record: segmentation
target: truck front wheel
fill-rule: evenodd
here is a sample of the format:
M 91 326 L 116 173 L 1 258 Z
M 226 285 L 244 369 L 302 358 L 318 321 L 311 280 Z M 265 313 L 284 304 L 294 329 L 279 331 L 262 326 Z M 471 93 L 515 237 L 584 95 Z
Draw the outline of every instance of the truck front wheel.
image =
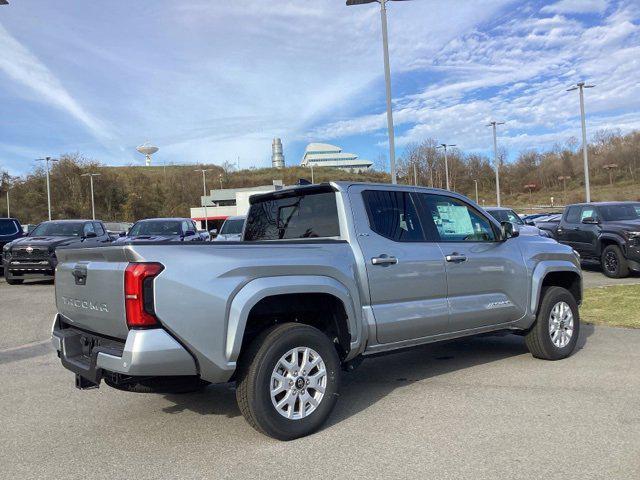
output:
M 331 413 L 337 399 L 339 384 L 340 361 L 333 343 L 325 334 L 311 326 L 294 323 L 287 323 L 267 329 L 253 341 L 240 360 L 236 394 L 239 407 L 246 420 L 258 431 L 280 440 L 289 440 L 308 435 L 318 430 Z
M 580 328 L 579 312 L 577 302 L 571 293 L 564 288 L 555 286 L 545 288 L 542 292 L 542 300 L 539 307 L 536 322 L 525 338 L 527 346 L 533 356 L 537 358 L 549 360 L 558 360 L 568 357 L 574 350 L 579 336 Z
M 629 269 L 627 261 L 621 249 L 618 245 L 609 245 L 603 250 L 601 258 L 601 264 L 603 272 L 605 275 L 611 278 L 622 278 L 629 275 Z

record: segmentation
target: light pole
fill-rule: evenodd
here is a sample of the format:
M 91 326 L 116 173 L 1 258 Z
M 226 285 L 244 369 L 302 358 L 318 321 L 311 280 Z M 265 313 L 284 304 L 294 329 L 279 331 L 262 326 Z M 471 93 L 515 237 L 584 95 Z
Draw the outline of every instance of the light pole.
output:
M 36 159 L 36 161 L 44 161 L 46 164 L 46 183 L 47 189 L 48 211 L 48 219 L 50 222 L 52 218 L 51 211 L 51 206 L 50 183 L 50 173 L 49 162 L 58 162 L 58 159 L 54 159 L 50 157 L 46 157 L 44 158 Z
M 393 125 L 391 85 L 388 45 L 387 21 L 386 8 L 386 3 L 390 1 L 406 1 L 404 0 L 347 0 L 345 5 L 349 6 L 365 4 L 377 2 L 380 3 L 382 30 L 383 52 L 385 76 L 386 94 L 387 120 L 389 142 L 391 178 L 392 184 L 397 184 L 395 161 L 394 127 Z
M 223 187 L 223 175 L 221 174 L 219 174 L 220 188 L 222 191 Z
M 453 144 L 448 144 L 442 143 L 435 148 L 439 149 L 442 148 L 444 152 L 445 175 L 446 181 L 446 190 L 450 190 L 449 177 L 448 167 L 447 150 L 448 147 L 454 147 L 457 145 Z
M 478 203 L 478 180 L 476 179 L 474 179 L 475 189 L 475 199 L 477 205 Z
M 310 162 L 311 174 L 311 183 L 314 184 L 314 167 L 312 162 Z
M 491 126 L 493 130 L 494 155 L 495 170 L 496 180 L 496 187 L 497 207 L 501 206 L 500 188 L 499 179 L 499 162 L 497 146 L 497 133 L 496 129 L 497 125 L 504 125 L 505 122 L 492 121 L 485 126 Z
M 206 201 L 203 197 L 206 197 L 206 175 L 205 175 L 207 171 L 210 171 L 210 169 L 198 169 L 193 171 L 197 172 L 201 172 L 202 174 L 203 186 L 203 193 L 202 206 L 204 207 L 205 221 L 205 229 L 209 234 L 208 223 L 208 215 Z
M 87 175 L 90 179 L 91 200 L 92 210 L 92 219 L 95 220 L 95 211 L 94 194 L 93 181 L 93 177 L 98 176 L 102 175 L 101 174 L 93 173 L 84 173 L 86 174 L 81 174 L 82 177 L 87 177 Z
M 10 188 L 8 186 L 7 189 L 6 193 L 7 211 L 7 218 L 10 218 L 10 205 L 9 192 Z
M 566 205 L 566 180 L 572 179 L 571 178 L 571 176 L 560 176 L 557 178 L 563 182 L 563 201 Z
M 584 95 L 583 90 L 586 88 L 592 88 L 596 85 L 588 85 L 583 81 L 566 90 L 569 91 L 579 90 L 580 108 L 581 117 L 582 135 L 583 157 L 586 200 L 587 203 L 591 201 L 590 196 L 589 166 L 588 165 L 588 149 L 586 131 L 586 124 L 584 102 Z

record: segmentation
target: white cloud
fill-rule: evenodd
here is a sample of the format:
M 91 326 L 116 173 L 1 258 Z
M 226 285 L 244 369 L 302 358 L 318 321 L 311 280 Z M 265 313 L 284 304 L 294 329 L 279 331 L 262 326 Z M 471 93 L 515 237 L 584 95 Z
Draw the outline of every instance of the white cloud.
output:
M 576 13 L 580 14 L 591 13 L 603 13 L 606 9 L 608 5 L 607 0 L 561 0 L 546 6 L 541 9 L 541 12 L 546 13 L 561 13 L 565 14 L 570 13 Z
M 42 62 L 17 40 L 0 24 L 0 66 L 0 70 L 12 80 L 30 89 L 37 94 L 39 99 L 65 111 L 77 119 L 97 137 L 105 139 L 110 137 L 103 123 L 90 114 L 71 96 L 58 79 Z

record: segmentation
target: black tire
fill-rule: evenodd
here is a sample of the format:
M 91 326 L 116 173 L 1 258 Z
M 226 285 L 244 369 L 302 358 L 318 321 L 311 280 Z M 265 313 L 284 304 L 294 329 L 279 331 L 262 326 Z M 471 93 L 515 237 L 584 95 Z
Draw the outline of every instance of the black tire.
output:
M 570 292 L 562 287 L 553 286 L 543 289 L 541 296 L 542 299 L 539 306 L 536 321 L 532 328 L 525 337 L 526 345 L 533 356 L 540 359 L 551 360 L 558 360 L 568 357 L 574 351 L 580 332 L 580 322 L 578 306 L 576 300 Z M 570 339 L 566 345 L 561 347 L 554 344 L 550 332 L 551 314 L 554 307 L 562 301 L 569 306 L 573 317 L 573 328 Z
M 236 397 L 240 410 L 249 424 L 261 433 L 280 440 L 290 440 L 308 435 L 318 430 L 329 416 L 337 400 L 339 386 L 340 362 L 336 349 L 331 340 L 316 328 L 306 325 L 294 323 L 287 323 L 269 328 L 255 339 L 242 356 L 239 363 Z M 282 357 L 295 347 L 308 347 L 319 354 L 326 367 L 326 382 L 324 395 L 315 409 L 304 418 L 296 419 L 289 419 L 280 414 L 272 402 L 270 390 L 271 375 Z M 300 404 L 294 402 L 294 406 L 301 410 Z
M 612 244 L 614 245 L 609 245 L 603 250 L 601 258 L 601 265 L 603 273 L 608 277 L 613 278 L 623 278 L 629 276 L 629 268 L 628 263 L 621 249 L 618 245 Z
M 9 271 L 5 266 L 4 270 L 4 274 L 6 283 L 10 285 L 19 285 L 23 284 L 24 280 L 25 279 L 17 279 L 11 276 L 11 275 Z

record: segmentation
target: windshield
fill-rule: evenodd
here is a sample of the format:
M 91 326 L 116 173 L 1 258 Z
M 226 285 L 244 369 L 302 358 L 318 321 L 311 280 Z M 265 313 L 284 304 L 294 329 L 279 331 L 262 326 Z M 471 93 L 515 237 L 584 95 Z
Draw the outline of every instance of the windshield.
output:
M 18 226 L 14 220 L 4 219 L 0 219 L 0 235 L 14 235 L 19 232 Z
M 487 210 L 494 218 L 500 222 L 505 222 L 505 221 L 513 223 L 520 225 L 524 225 L 524 223 L 520 217 L 512 210 Z
M 244 219 L 235 219 L 233 220 L 226 220 L 223 225 L 221 229 L 221 234 L 241 234 L 243 227 L 244 223 Z
M 129 236 L 164 235 L 181 235 L 181 221 L 143 221 L 135 224 L 129 232 Z
M 45 222 L 40 224 L 31 232 L 30 236 L 70 236 L 81 237 L 84 223 L 80 222 Z
M 601 205 L 597 208 L 602 218 L 606 221 L 613 221 L 636 220 L 640 220 L 640 203 L 632 203 L 628 204 L 623 204 Z

